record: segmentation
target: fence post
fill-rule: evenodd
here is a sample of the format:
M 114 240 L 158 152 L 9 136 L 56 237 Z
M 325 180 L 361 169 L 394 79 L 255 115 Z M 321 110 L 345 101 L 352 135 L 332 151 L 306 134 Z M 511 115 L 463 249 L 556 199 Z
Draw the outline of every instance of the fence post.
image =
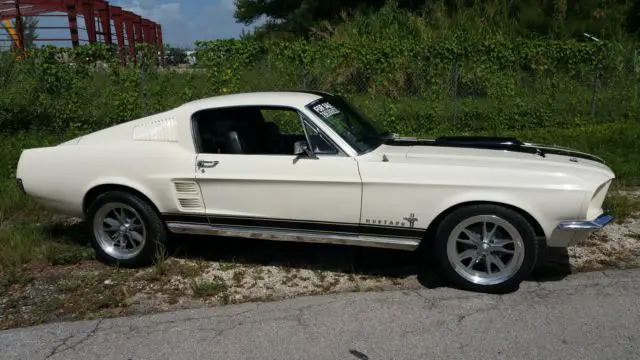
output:
M 599 60 L 596 64 L 596 75 L 594 80 L 594 84 L 592 97 L 591 102 L 591 118 L 595 117 L 596 108 L 597 100 L 597 96 L 600 90 L 600 88 L 601 66 Z
M 301 73 L 301 77 L 302 89 L 305 90 L 307 89 L 306 72 L 306 68 L 304 60 L 304 59 L 301 55 L 300 59 Z
M 458 59 L 457 55 L 455 55 L 453 60 L 452 69 L 452 93 L 453 117 L 453 123 L 456 124 L 457 122 L 457 92 L 459 72 Z
M 636 102 L 638 99 L 638 92 L 640 85 L 638 80 L 639 78 L 639 73 L 640 71 L 638 59 L 638 54 L 639 50 L 635 48 L 633 56 L 633 63 L 632 65 L 635 82 L 634 91 L 635 89 L 635 96 L 634 98 Z
M 143 104 L 143 113 L 145 116 L 148 115 L 147 99 L 146 88 L 146 80 L 145 75 L 146 65 L 144 59 L 141 59 L 140 63 L 141 79 L 140 83 L 141 89 L 141 93 Z

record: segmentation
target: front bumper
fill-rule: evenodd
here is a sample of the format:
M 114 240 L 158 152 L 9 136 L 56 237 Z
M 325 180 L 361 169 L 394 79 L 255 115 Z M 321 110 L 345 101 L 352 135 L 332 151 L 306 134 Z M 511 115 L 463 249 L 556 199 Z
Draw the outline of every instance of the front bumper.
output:
M 598 230 L 602 228 L 614 220 L 614 217 L 608 214 L 602 214 L 597 218 L 591 221 L 564 221 L 559 223 L 557 227 L 559 229 L 565 230 L 582 231 L 594 231 Z
M 547 240 L 547 246 L 552 247 L 567 247 L 580 241 L 585 239 L 593 232 L 601 229 L 613 221 L 614 217 L 609 214 L 603 214 L 592 220 L 581 220 L 563 221 L 559 223 L 551 235 Z

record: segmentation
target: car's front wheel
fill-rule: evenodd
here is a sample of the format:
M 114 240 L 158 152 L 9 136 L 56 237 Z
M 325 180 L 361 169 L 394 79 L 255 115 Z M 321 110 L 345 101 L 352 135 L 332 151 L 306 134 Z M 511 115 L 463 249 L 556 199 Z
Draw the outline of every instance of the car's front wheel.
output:
M 120 191 L 111 191 L 98 196 L 89 207 L 87 213 L 87 218 L 92 230 L 92 245 L 99 260 L 107 264 L 115 264 L 125 267 L 134 267 L 148 265 L 160 255 L 164 256 L 164 244 L 167 236 L 165 227 L 156 211 L 146 201 L 131 193 Z
M 434 251 L 444 277 L 457 287 L 468 290 L 494 293 L 514 290 L 532 270 L 537 258 L 537 247 L 535 243 L 535 233 L 530 223 L 516 211 L 505 207 L 489 204 L 482 204 L 459 208 L 447 215 L 439 225 L 436 234 Z

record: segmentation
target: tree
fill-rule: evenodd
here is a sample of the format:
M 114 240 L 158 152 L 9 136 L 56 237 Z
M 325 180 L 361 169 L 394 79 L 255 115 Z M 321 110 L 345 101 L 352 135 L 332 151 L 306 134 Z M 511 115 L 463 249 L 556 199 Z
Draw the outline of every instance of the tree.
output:
M 24 46 L 25 49 L 30 49 L 35 47 L 35 41 L 38 37 L 37 31 L 39 20 L 37 17 L 24 17 L 24 16 L 20 18 L 21 28 L 23 36 Z M 13 27 L 18 31 L 17 22 L 15 18 L 12 22 Z
M 168 44 L 164 44 L 164 52 L 167 60 L 166 63 L 169 66 L 176 66 L 187 62 L 187 56 L 185 50 L 180 48 L 174 47 Z
M 512 28 L 522 36 L 533 37 L 578 38 L 585 32 L 609 39 L 619 38 L 629 32 L 636 32 L 640 27 L 640 1 L 634 0 L 453 0 L 390 0 L 397 4 L 398 8 L 429 16 L 439 9 L 445 9 L 444 15 L 452 19 L 472 8 L 475 14 L 483 15 L 494 24 L 513 24 Z M 258 29 L 260 33 L 287 32 L 300 36 L 306 36 L 315 25 L 322 22 L 336 23 L 342 20 L 341 14 L 347 13 L 377 11 L 389 1 L 378 0 L 235 0 L 236 8 L 234 16 L 238 22 L 248 25 L 255 23 L 258 19 L 267 18 L 267 23 Z
M 299 35 L 306 35 L 313 25 L 321 21 L 334 21 L 339 19 L 342 13 L 352 13 L 356 11 L 376 11 L 386 4 L 387 0 L 351 0 L 347 1 L 335 0 L 235 0 L 236 8 L 234 15 L 237 21 L 249 25 L 264 17 L 268 20 L 265 28 L 272 30 L 283 30 L 293 32 Z M 400 8 L 412 10 L 420 9 L 425 4 L 425 0 L 395 0 Z

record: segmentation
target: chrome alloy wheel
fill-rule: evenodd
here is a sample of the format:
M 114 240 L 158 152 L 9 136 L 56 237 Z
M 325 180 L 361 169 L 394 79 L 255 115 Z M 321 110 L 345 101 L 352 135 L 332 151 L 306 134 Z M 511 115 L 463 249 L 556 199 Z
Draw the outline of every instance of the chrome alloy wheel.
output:
M 515 275 L 522 266 L 524 258 L 524 243 L 521 235 L 516 228 L 507 221 L 495 215 L 478 215 L 466 219 L 459 223 L 450 233 L 447 244 L 447 257 L 453 268 L 461 277 L 477 285 L 493 285 L 503 283 Z
M 127 260 L 132 258 L 139 254 L 142 250 L 146 241 L 146 229 L 143 221 L 137 211 L 130 206 L 120 203 L 107 203 L 98 210 L 95 215 L 93 225 L 93 232 L 98 244 L 105 253 L 114 258 L 120 260 Z

